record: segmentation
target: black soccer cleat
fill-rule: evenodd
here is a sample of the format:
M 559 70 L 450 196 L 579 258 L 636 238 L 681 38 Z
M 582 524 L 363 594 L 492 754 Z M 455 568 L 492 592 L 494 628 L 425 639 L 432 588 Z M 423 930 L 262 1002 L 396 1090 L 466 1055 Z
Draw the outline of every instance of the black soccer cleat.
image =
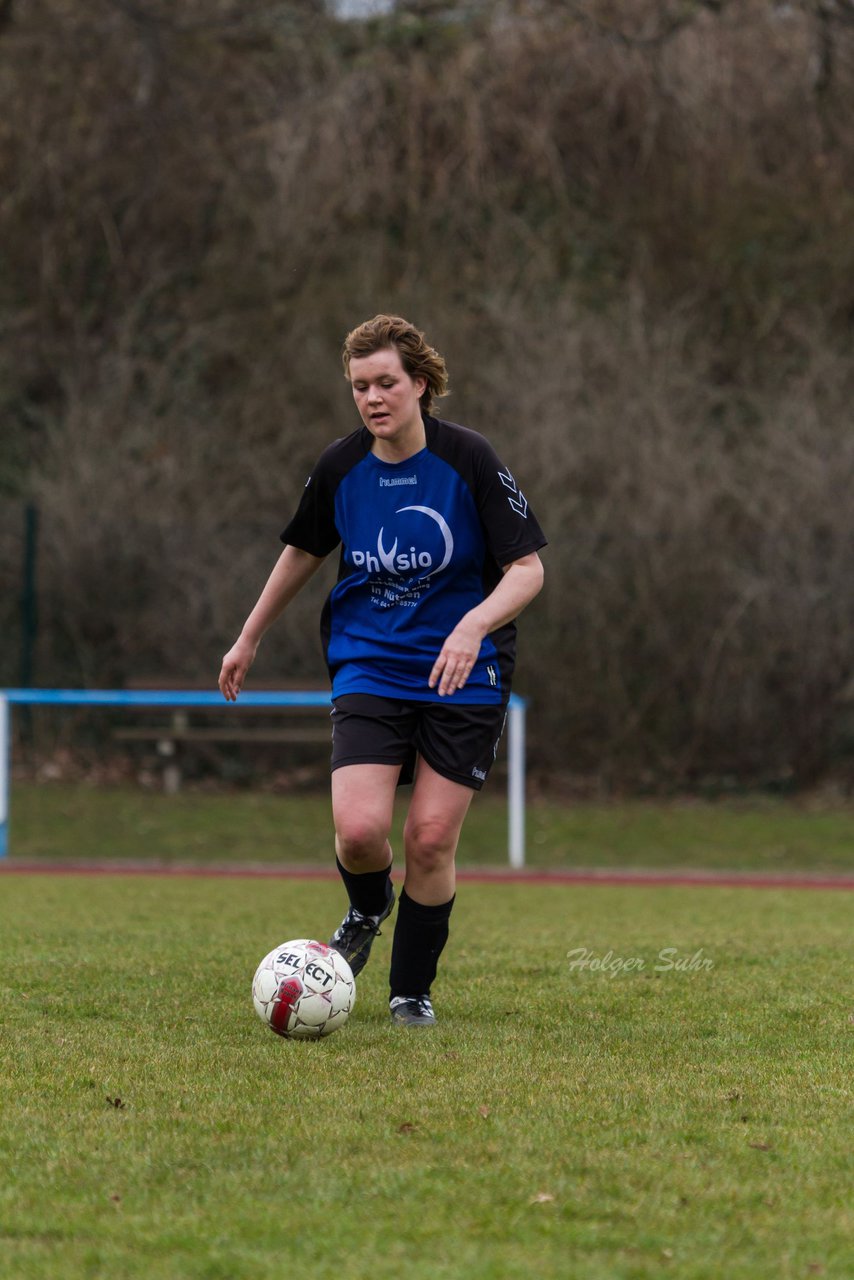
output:
M 436 1019 L 430 999 L 426 996 L 416 996 L 414 997 L 393 997 L 390 1002 L 390 1012 L 392 1023 L 404 1026 L 431 1026 L 436 1025 Z
M 354 976 L 361 972 L 367 962 L 374 939 L 380 935 L 379 925 L 390 915 L 395 902 L 395 893 L 390 887 L 390 894 L 384 911 L 379 916 L 365 916 L 351 906 L 342 922 L 329 941 L 329 946 L 340 953 L 347 961 Z

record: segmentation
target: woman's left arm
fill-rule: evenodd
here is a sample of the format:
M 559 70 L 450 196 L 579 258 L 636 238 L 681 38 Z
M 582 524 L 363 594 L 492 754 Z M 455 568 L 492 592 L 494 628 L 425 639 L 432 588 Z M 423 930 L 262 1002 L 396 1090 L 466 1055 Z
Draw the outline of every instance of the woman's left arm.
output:
M 428 683 L 431 689 L 438 687 L 439 696 L 448 696 L 464 686 L 480 652 L 482 642 L 486 635 L 516 618 L 540 591 L 543 584 L 544 570 L 539 556 L 535 551 L 504 567 L 502 579 L 493 590 L 478 606 L 467 612 L 447 638 L 431 672 Z

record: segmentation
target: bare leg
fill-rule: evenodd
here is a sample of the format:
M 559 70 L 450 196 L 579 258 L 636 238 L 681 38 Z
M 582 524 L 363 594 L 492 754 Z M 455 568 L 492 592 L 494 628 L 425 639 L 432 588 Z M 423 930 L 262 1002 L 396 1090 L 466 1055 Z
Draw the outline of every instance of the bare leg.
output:
M 461 829 L 473 795 L 471 789 L 442 777 L 421 759 L 418 765 L 413 795 L 404 831 L 406 862 L 405 884 L 400 896 L 392 949 L 390 973 L 390 1007 L 393 1022 L 411 1026 L 435 1024 L 435 1016 L 428 998 L 440 958 L 449 934 L 449 922 L 455 894 L 455 855 Z
M 341 767 L 332 772 L 332 800 L 336 850 L 339 861 L 349 871 L 360 873 L 382 870 L 391 865 L 392 853 L 388 838 L 392 822 L 395 791 L 400 771 L 399 765 L 358 764 Z
M 379 924 L 389 915 L 395 900 L 389 874 L 392 856 L 388 837 L 392 819 L 394 797 L 400 766 L 367 764 L 340 767 L 332 773 L 332 792 L 338 866 L 351 906 L 329 943 L 349 961 L 354 976 L 359 973 L 368 959 Z
M 435 905 L 447 902 L 455 895 L 455 856 L 461 830 L 474 793 L 472 789 L 443 777 L 430 767 L 423 759 L 419 759 L 413 793 L 404 831 L 406 863 L 405 887 L 408 897 L 422 905 Z

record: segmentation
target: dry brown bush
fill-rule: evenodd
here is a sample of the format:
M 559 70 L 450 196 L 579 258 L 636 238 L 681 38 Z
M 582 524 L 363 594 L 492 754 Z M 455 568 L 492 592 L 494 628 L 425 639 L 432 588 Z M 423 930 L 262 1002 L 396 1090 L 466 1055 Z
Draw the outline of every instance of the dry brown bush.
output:
M 449 357 L 454 392 L 442 411 L 490 434 L 524 483 L 550 536 L 548 589 L 523 627 L 520 686 L 534 697 L 533 750 L 540 765 L 599 773 L 613 781 L 694 783 L 706 776 L 813 779 L 833 762 L 838 694 L 850 677 L 854 583 L 850 527 L 854 178 L 854 28 L 846 4 L 608 2 L 462 4 L 454 21 L 412 3 L 382 23 L 336 24 L 312 3 L 135 5 L 128 0 L 39 0 L 10 8 L 0 32 L 0 244 L 0 405 L 4 426 L 3 492 L 37 500 L 41 515 L 39 681 L 106 685 L 156 671 L 210 679 L 276 554 L 276 540 L 321 444 L 355 422 L 336 354 L 343 333 L 380 308 L 411 315 Z M 324 584 L 317 583 L 263 646 L 259 675 L 321 678 L 315 619 Z M 15 628 L 18 510 L 1 518 L 5 627 Z M 1 677 L 14 681 L 14 646 Z

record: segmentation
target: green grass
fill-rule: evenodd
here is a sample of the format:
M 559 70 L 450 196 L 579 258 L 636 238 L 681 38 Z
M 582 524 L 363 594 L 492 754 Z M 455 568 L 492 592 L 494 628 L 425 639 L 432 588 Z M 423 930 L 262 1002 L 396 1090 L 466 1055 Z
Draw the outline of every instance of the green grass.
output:
M 0 1169 L 0 1259 L 9 1280 L 210 1280 L 280 1280 L 284 1276 L 491 1280 L 743 1279 L 854 1275 L 851 1187 L 850 962 L 851 898 L 842 893 L 660 888 L 462 886 L 436 997 L 439 1028 L 407 1032 L 387 1025 L 385 983 L 390 930 L 379 940 L 349 1025 L 325 1042 L 288 1043 L 273 1036 L 256 1020 L 248 992 L 259 957 L 286 937 L 325 934 L 342 909 L 340 887 L 326 882 L 10 876 L 0 881 Z M 644 965 L 620 976 L 570 966 L 566 951 L 576 947 Z M 712 961 L 709 969 L 655 971 L 662 947 Z
M 13 788 L 11 838 L 12 855 L 22 858 L 154 858 L 171 862 L 213 860 L 329 864 L 332 847 L 329 801 L 326 795 L 280 796 L 257 793 L 207 794 L 188 791 L 173 797 L 132 788 L 21 784 Z M 676 867 L 819 872 L 854 870 L 854 809 L 813 808 L 790 801 L 754 798 L 741 802 L 634 802 L 615 805 L 536 803 L 528 810 L 528 862 L 535 867 Z M 503 864 L 507 857 L 506 808 L 499 793 L 477 796 L 464 830 L 459 864 Z M 394 843 L 400 849 L 399 819 Z

